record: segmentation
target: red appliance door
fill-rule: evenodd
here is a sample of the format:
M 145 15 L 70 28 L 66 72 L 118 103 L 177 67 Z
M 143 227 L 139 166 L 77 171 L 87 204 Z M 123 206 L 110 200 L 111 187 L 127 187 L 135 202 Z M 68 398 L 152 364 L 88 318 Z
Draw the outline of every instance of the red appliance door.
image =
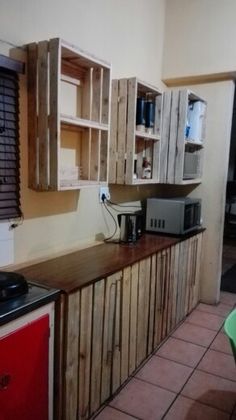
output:
M 49 316 L 46 315 L 14 331 L 0 339 L 0 420 L 48 420 L 48 362 L 49 340 Z

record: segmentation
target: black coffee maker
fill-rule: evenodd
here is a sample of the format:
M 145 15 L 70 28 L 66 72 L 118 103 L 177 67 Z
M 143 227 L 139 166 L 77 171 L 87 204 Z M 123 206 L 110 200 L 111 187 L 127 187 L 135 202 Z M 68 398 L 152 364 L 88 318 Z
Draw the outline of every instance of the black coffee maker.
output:
M 141 236 L 143 232 L 143 225 L 144 221 L 143 216 L 142 214 L 137 212 L 138 213 L 127 213 L 119 214 L 118 217 L 118 221 L 120 229 L 120 242 L 127 243 L 133 243 L 137 241 Z

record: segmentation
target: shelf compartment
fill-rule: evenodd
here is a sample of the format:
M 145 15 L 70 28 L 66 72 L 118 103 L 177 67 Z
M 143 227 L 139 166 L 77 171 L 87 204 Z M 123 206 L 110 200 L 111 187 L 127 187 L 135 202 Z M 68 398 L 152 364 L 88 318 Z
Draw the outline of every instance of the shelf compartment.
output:
M 76 188 L 92 185 L 97 185 L 107 181 L 107 164 L 106 166 L 108 147 L 108 133 L 103 131 L 89 128 L 84 129 L 80 131 L 76 131 L 68 130 L 65 125 L 61 130 L 61 139 L 60 158 L 59 175 L 60 183 L 59 190 L 64 189 L 67 187 Z
M 158 183 L 159 179 L 159 166 L 160 150 L 161 128 L 162 102 L 162 94 L 158 89 L 136 78 L 112 80 L 111 120 L 110 153 L 109 178 L 109 182 L 119 184 L 136 185 L 139 183 Z M 140 131 L 136 129 L 136 120 L 137 98 L 139 96 L 146 97 L 147 94 L 155 103 L 155 117 L 153 133 L 150 134 L 145 131 Z M 146 150 L 152 149 L 151 164 L 151 178 L 143 180 L 141 177 L 140 160 L 135 158 L 138 149 L 138 155 L 145 157 Z
M 185 89 L 186 90 L 177 90 L 165 92 L 163 100 L 163 117 L 162 136 L 161 161 L 160 182 L 170 184 L 186 184 L 184 169 L 185 153 L 195 153 L 199 160 L 199 169 L 198 173 L 190 178 L 190 168 L 188 168 L 189 178 L 187 183 L 195 183 L 195 178 L 199 180 L 202 174 L 202 165 L 205 136 L 206 106 L 206 102 L 201 98 L 189 90 Z M 201 117 L 201 127 L 199 138 L 195 139 L 186 138 L 186 132 L 188 124 L 188 112 L 189 104 L 195 102 L 199 102 L 203 104 L 202 108 L 203 114 L 197 117 Z
M 29 119 L 29 186 L 38 191 L 51 190 L 71 189 L 93 183 L 107 182 L 107 170 L 109 139 L 110 107 L 110 74 L 111 66 L 107 63 L 58 38 L 47 41 L 27 45 L 28 57 L 28 90 L 29 104 L 28 109 Z M 79 138 L 73 143 L 77 143 L 77 157 L 80 162 L 70 165 L 64 164 L 63 160 L 66 154 L 64 149 L 65 131 L 70 143 L 73 136 Z

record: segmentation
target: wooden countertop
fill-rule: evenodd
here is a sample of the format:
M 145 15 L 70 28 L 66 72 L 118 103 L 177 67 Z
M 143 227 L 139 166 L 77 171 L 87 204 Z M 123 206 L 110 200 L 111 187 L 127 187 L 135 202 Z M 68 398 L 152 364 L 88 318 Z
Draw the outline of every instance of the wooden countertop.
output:
M 76 290 L 92 283 L 100 279 L 108 276 L 138 261 L 179 242 L 184 239 L 164 236 L 159 236 L 151 234 L 146 234 L 134 244 L 122 244 L 106 243 L 82 250 L 78 251 L 43 262 L 32 265 L 19 270 L 26 278 L 29 281 L 33 281 L 37 283 L 62 290 L 66 293 L 70 293 Z
M 54 288 L 58 288 L 67 293 L 72 292 L 99 279 L 106 277 L 119 270 L 152 254 L 179 242 L 179 238 L 165 237 L 161 237 L 156 235 L 146 234 L 134 244 L 125 244 L 123 245 L 110 243 L 106 243 L 82 250 L 81 250 L 24 268 L 19 271 L 25 276 L 28 281 L 34 281 Z

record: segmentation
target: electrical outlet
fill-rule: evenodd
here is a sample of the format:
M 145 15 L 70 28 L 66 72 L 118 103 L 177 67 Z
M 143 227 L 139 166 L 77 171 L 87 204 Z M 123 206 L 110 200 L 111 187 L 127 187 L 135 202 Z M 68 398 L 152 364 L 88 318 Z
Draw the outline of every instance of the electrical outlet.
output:
M 104 202 L 104 200 L 102 200 L 102 198 L 105 194 L 105 201 L 106 201 L 109 200 L 110 200 L 110 195 L 109 188 L 108 186 L 106 187 L 100 187 L 99 194 L 99 202 L 102 203 Z

